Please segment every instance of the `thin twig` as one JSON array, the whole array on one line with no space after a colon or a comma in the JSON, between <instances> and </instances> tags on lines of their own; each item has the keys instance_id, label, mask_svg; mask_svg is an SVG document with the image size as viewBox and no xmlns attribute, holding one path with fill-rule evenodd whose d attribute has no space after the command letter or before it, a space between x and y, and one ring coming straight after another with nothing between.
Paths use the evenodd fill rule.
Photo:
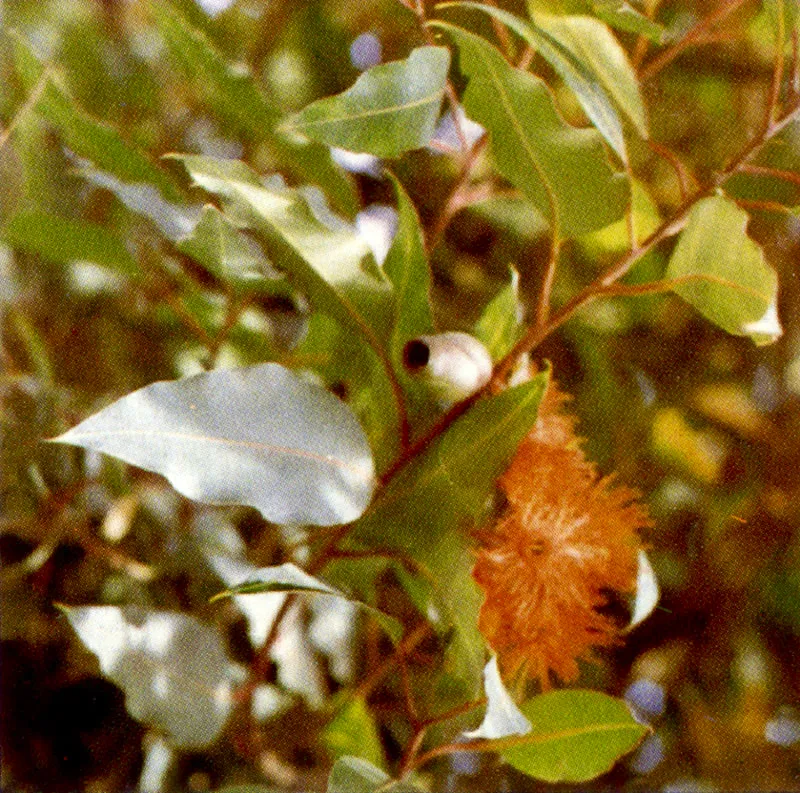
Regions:
<instances>
[{"instance_id":1,"label":"thin twig","mask_svg":"<svg viewBox=\"0 0 800 793\"><path fill-rule=\"evenodd\" d=\"M429 634L431 629L427 622L422 622L402 639L395 651L390 655L366 677L361 681L356 692L356 696L366 700L375 688L396 664L398 653L410 654Z\"/></svg>"},{"instance_id":2,"label":"thin twig","mask_svg":"<svg viewBox=\"0 0 800 793\"><path fill-rule=\"evenodd\" d=\"M694 25L682 39L669 48L663 51L651 61L645 65L638 75L641 83L648 81L668 65L686 49L697 44L702 35L710 28L719 23L748 2L748 0L732 0L728 4L723 6Z\"/></svg>"},{"instance_id":3,"label":"thin twig","mask_svg":"<svg viewBox=\"0 0 800 793\"><path fill-rule=\"evenodd\" d=\"M468 151L461 166L459 174L439 212L431 224L430 230L426 236L426 248L429 253L436 248L452 218L464 207L464 195L469 187L472 170L484 149L487 142L486 136L482 136Z\"/></svg>"},{"instance_id":4,"label":"thin twig","mask_svg":"<svg viewBox=\"0 0 800 793\"><path fill-rule=\"evenodd\" d=\"M689 181L695 181L684 165L675 153L666 147L652 140L648 140L647 144L655 153L667 161L671 166L675 172L678 182L682 201L686 200L689 194Z\"/></svg>"},{"instance_id":5,"label":"thin twig","mask_svg":"<svg viewBox=\"0 0 800 793\"><path fill-rule=\"evenodd\" d=\"M516 65L516 68L523 71L527 71L537 51L531 45L527 45L524 49Z\"/></svg>"},{"instance_id":6,"label":"thin twig","mask_svg":"<svg viewBox=\"0 0 800 793\"><path fill-rule=\"evenodd\" d=\"M36 84L23 104L17 111L13 118L6 129L0 133L0 152L2 150L10 138L15 129L22 120L35 106L42 94L51 76L50 69L46 67Z\"/></svg>"}]
</instances>

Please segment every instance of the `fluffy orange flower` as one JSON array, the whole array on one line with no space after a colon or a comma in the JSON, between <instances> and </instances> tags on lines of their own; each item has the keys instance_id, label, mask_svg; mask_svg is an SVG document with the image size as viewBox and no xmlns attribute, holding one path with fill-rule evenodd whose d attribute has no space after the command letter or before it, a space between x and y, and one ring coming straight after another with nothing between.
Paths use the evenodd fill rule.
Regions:
<instances>
[{"instance_id":1,"label":"fluffy orange flower","mask_svg":"<svg viewBox=\"0 0 800 793\"><path fill-rule=\"evenodd\" d=\"M514 674L524 667L525 673L549 687L552 672L567 683L578 676L577 658L591 659L591 648L615 643L618 630L614 621L597 610L606 603L608 590L631 594L635 589L640 530L651 525L645 508L636 501L636 492L599 475L594 464L586 459L574 431L575 419L562 411L566 397L552 385L544 399L536 427L523 441L500 484L509 504L496 526L481 535L473 576L486 595L479 615L479 628L497 654L505 673Z\"/></svg>"}]
</instances>

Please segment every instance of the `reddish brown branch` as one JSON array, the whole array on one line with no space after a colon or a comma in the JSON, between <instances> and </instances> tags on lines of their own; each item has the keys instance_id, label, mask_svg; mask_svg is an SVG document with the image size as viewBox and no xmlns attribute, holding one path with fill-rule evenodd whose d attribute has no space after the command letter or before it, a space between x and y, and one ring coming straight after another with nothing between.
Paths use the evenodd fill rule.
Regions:
<instances>
[{"instance_id":1,"label":"reddish brown branch","mask_svg":"<svg viewBox=\"0 0 800 793\"><path fill-rule=\"evenodd\" d=\"M749 0L729 0L731 1L695 24L682 39L663 51L643 67L639 74L640 81L645 82L649 80L671 63L685 50L701 43L703 37L709 29L718 24L747 3Z\"/></svg>"}]
</instances>

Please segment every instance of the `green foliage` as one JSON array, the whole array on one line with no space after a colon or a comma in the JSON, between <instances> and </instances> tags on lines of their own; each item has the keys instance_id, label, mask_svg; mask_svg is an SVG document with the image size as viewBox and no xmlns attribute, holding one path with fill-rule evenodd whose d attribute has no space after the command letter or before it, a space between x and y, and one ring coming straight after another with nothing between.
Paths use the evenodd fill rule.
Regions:
<instances>
[{"instance_id":1,"label":"green foliage","mask_svg":"<svg viewBox=\"0 0 800 793\"><path fill-rule=\"evenodd\" d=\"M530 23L493 6L466 2L453 5L479 9L504 23L543 55L572 90L588 117L621 159L626 162L628 158L619 111L623 111L641 136L647 137L647 124L638 82L624 52L608 28L596 19L580 16L550 15L533 13Z\"/></svg>"},{"instance_id":2,"label":"green foliage","mask_svg":"<svg viewBox=\"0 0 800 793\"><path fill-rule=\"evenodd\" d=\"M514 746L502 752L504 758L515 767L536 778L549 782L584 782L601 774L612 766L619 756L628 752L641 741L649 729L635 720L624 703L599 692L579 690L562 690L540 695L522 704L521 710L531 723L531 730L522 737L503 739Z\"/></svg>"},{"instance_id":3,"label":"green foliage","mask_svg":"<svg viewBox=\"0 0 800 793\"><path fill-rule=\"evenodd\" d=\"M765 262L762 250L746 233L748 215L724 196L714 196L698 202L692 209L686 226L670 259L666 274L670 279L684 279L673 289L706 317L729 333L749 336L757 344L767 344L775 341L782 333L777 314L777 277L773 269Z\"/></svg>"},{"instance_id":4,"label":"green foliage","mask_svg":"<svg viewBox=\"0 0 800 793\"><path fill-rule=\"evenodd\" d=\"M154 186L167 200L177 200L180 195L175 186L166 174L156 167L141 153L127 144L116 130L97 121L79 109L65 90L60 87L52 74L48 73L21 37L15 36L11 39L17 74L27 92L41 94L35 104L36 111L59 131L66 145L77 155L88 159L90 163L113 174L125 182L143 183Z\"/></svg>"},{"instance_id":5,"label":"green foliage","mask_svg":"<svg viewBox=\"0 0 800 793\"><path fill-rule=\"evenodd\" d=\"M3 7L0 112L0 538L3 655L3 784L15 789L269 790L394 791L503 787L528 790L543 782L587 788L627 754L631 758L591 789L714 785L718 789L789 788L796 777L789 737L798 735L789 681L800 628L790 606L798 588L796 396L800 391L796 277L800 99L795 72L796 3L778 0L709 18L701 3L600 0L539 0L478 3L427 4L341 0L232 2L215 11L196 0L20 2ZM551 370L603 475L613 473L647 495L655 521L640 550L636 588L611 603L626 648L600 647L574 688L538 693L524 666L514 678L485 640L484 593L472 575L477 547L484 555L509 509L496 485L538 418ZM551 558L522 532L520 547L532 578L518 581L534 605ZM463 756L488 752L502 759L464 783ZM559 535L553 549L579 561L584 549ZM545 506L522 522L563 525ZM565 579L560 584L571 596L589 581ZM550 415L552 437L570 433ZM569 613L561 635L580 628ZM620 700L586 687L625 693Z\"/></svg>"},{"instance_id":6,"label":"green foliage","mask_svg":"<svg viewBox=\"0 0 800 793\"><path fill-rule=\"evenodd\" d=\"M494 360L499 360L508 354L520 335L521 325L520 319L522 309L519 296L519 273L512 267L510 273L510 282L499 291L485 308L474 328L474 335L485 344Z\"/></svg>"},{"instance_id":7,"label":"green foliage","mask_svg":"<svg viewBox=\"0 0 800 793\"><path fill-rule=\"evenodd\" d=\"M612 171L598 133L593 130L578 130L566 124L559 115L546 84L537 77L513 69L495 48L479 36L448 24L436 22L436 27L445 31L458 47L460 67L469 80L463 100L466 112L488 130L498 171L529 198L560 234L568 237L577 236L604 226L621 217L626 202L624 180Z\"/></svg>"},{"instance_id":8,"label":"green foliage","mask_svg":"<svg viewBox=\"0 0 800 793\"><path fill-rule=\"evenodd\" d=\"M327 190L336 207L347 214L354 214L357 202L352 185L343 172L333 163L329 152L322 146L295 141L276 128L281 119L280 109L270 102L251 75L228 63L220 52L201 31L194 28L168 3L153 3L154 18L175 62L190 81L198 94L220 120L238 134L253 142L264 143L278 162L297 180L319 185Z\"/></svg>"},{"instance_id":9,"label":"green foliage","mask_svg":"<svg viewBox=\"0 0 800 793\"><path fill-rule=\"evenodd\" d=\"M20 250L39 255L51 261L67 264L76 260L88 261L120 272L130 277L135 277L137 269L136 262L126 248L122 238L102 226L81 221L57 216L42 211L30 210L18 213L7 223L2 232L6 243Z\"/></svg>"},{"instance_id":10,"label":"green foliage","mask_svg":"<svg viewBox=\"0 0 800 793\"><path fill-rule=\"evenodd\" d=\"M425 47L414 50L406 60L373 67L360 76L354 85L339 96L318 100L290 118L284 125L284 129L301 133L315 140L352 151L369 153L383 157L398 157L407 151L426 146L433 135L443 97L450 58L449 50L439 47Z\"/></svg>"},{"instance_id":11,"label":"green foliage","mask_svg":"<svg viewBox=\"0 0 800 793\"><path fill-rule=\"evenodd\" d=\"M642 35L647 37L655 43L660 45L664 38L664 27L654 22L624 0L593 0L592 7L598 17L612 27L621 31Z\"/></svg>"},{"instance_id":12,"label":"green foliage","mask_svg":"<svg viewBox=\"0 0 800 793\"><path fill-rule=\"evenodd\" d=\"M317 214L299 191L276 185L272 187L263 186L255 174L244 163L185 155L181 160L196 185L223 199L225 207L233 222L252 229L290 277L306 292L317 308L363 338L370 347L382 349L389 334L388 313L393 300L391 284L375 263L366 242L351 229L334 217Z\"/></svg>"}]
</instances>

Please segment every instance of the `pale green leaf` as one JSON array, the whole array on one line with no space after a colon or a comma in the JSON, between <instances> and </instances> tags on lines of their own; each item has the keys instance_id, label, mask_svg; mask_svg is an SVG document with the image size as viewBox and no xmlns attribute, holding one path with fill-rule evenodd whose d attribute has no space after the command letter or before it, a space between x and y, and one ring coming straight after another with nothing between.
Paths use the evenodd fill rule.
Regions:
<instances>
[{"instance_id":1,"label":"pale green leaf","mask_svg":"<svg viewBox=\"0 0 800 793\"><path fill-rule=\"evenodd\" d=\"M490 15L519 35L547 60L574 93L585 113L623 162L628 161L620 111L629 118L641 136L648 136L643 104L635 74L623 50L607 26L592 17L575 15L565 16L534 13L528 22L504 10L480 3L464 2L447 4L478 9Z\"/></svg>"},{"instance_id":2,"label":"pale green leaf","mask_svg":"<svg viewBox=\"0 0 800 793\"><path fill-rule=\"evenodd\" d=\"M283 129L299 132L313 139L348 150L384 157L397 157L407 151L426 146L433 135L444 93L450 58L447 48L428 46L414 49L407 59L374 66L359 76L354 85L343 93L313 102L284 123Z\"/></svg>"},{"instance_id":3,"label":"pale green leaf","mask_svg":"<svg viewBox=\"0 0 800 793\"><path fill-rule=\"evenodd\" d=\"M509 352L521 335L522 307L519 298L519 275L515 268L510 267L510 283L503 287L485 308L474 328L474 334L487 347L494 361L499 360Z\"/></svg>"},{"instance_id":4,"label":"pale green leaf","mask_svg":"<svg viewBox=\"0 0 800 793\"><path fill-rule=\"evenodd\" d=\"M398 180L392 177L397 197L398 209L398 227L391 247L384 263L384 271L394 286L395 294L394 316L392 325L391 346L392 360L397 370L402 372L402 350L407 340L432 332L434 328L430 298L431 276L419 217L408 195Z\"/></svg>"},{"instance_id":5,"label":"pale green leaf","mask_svg":"<svg viewBox=\"0 0 800 793\"><path fill-rule=\"evenodd\" d=\"M250 141L265 144L283 168L299 182L316 184L326 191L335 207L352 217L358 209L358 200L351 180L333 161L327 148L319 144L294 140L276 129L281 119L279 110L269 100L248 70L228 63L222 54L203 32L195 28L170 4L163 2L152 3L155 21L173 59L209 108L228 128Z\"/></svg>"},{"instance_id":6,"label":"pale green leaf","mask_svg":"<svg viewBox=\"0 0 800 793\"><path fill-rule=\"evenodd\" d=\"M498 665L497 657L493 655L489 662L485 666L483 674L484 682L484 690L487 702L484 718L477 729L464 733L464 737L471 740L482 739L495 739L502 738L512 735L523 735L530 731L532 725L522 713L503 684Z\"/></svg>"},{"instance_id":7,"label":"pale green leaf","mask_svg":"<svg viewBox=\"0 0 800 793\"><path fill-rule=\"evenodd\" d=\"M199 156L186 155L178 157L196 184L209 192L222 198L228 214L235 223L252 229L264 245L275 266L283 270L309 298L318 310L328 314L363 339L376 350L383 350L388 339L393 297L392 285L377 265L364 239L342 221L335 225L322 222L299 191L286 188L265 186L247 166L240 162Z\"/></svg>"},{"instance_id":8,"label":"pale green leaf","mask_svg":"<svg viewBox=\"0 0 800 793\"><path fill-rule=\"evenodd\" d=\"M595 130L574 128L566 124L558 113L547 85L535 76L512 68L496 48L480 37L448 24L437 22L432 24L446 32L459 47L461 69L469 81L463 100L468 115L488 130L498 171L527 196L563 236L574 237L602 227L622 217L627 203L627 193L624 176L612 172L600 135Z\"/></svg>"},{"instance_id":9,"label":"pale green leaf","mask_svg":"<svg viewBox=\"0 0 800 793\"><path fill-rule=\"evenodd\" d=\"M403 364L403 347L409 340L433 332L434 324L430 300L431 276L420 219L411 200L399 181L389 173L394 185L397 198L398 227L384 264L384 270L394 287L395 299L389 348L392 364L406 396L408 414L413 426L421 426L432 414L433 408L428 390L407 372Z\"/></svg>"},{"instance_id":10,"label":"pale green leaf","mask_svg":"<svg viewBox=\"0 0 800 793\"><path fill-rule=\"evenodd\" d=\"M64 263L87 261L107 267L129 276L138 276L137 264L127 249L122 239L108 228L80 220L66 218L35 210L17 213L0 232L3 240L16 249L38 254L53 261Z\"/></svg>"},{"instance_id":11,"label":"pale green leaf","mask_svg":"<svg viewBox=\"0 0 800 793\"><path fill-rule=\"evenodd\" d=\"M304 381L278 364L263 364L236 370L217 370L176 381L155 383L118 400L55 440L112 455L139 467L164 475L181 494L204 503L249 505L258 509L272 522L329 525L356 520L370 502L374 485L374 467L367 439L349 408L323 389Z\"/></svg>"},{"instance_id":12,"label":"pale green leaf","mask_svg":"<svg viewBox=\"0 0 800 793\"><path fill-rule=\"evenodd\" d=\"M591 780L610 770L620 758L635 748L648 732L648 728L635 720L624 702L599 692L584 690L559 690L540 695L523 704L520 708L531 724L531 731L522 736L502 739L488 743L487 748L501 750L504 759L523 773L550 783L576 783Z\"/></svg>"},{"instance_id":13,"label":"pale green leaf","mask_svg":"<svg viewBox=\"0 0 800 793\"><path fill-rule=\"evenodd\" d=\"M204 207L200 219L190 234L179 239L175 245L178 249L198 262L224 283L230 283L241 289L253 288L253 281L262 281L271 268L256 244L241 232L215 207L209 205Z\"/></svg>"},{"instance_id":14,"label":"pale green leaf","mask_svg":"<svg viewBox=\"0 0 800 793\"><path fill-rule=\"evenodd\" d=\"M768 344L780 337L782 331L777 315L777 275L764 258L762 248L747 235L748 214L723 195L716 195L697 202L692 209L667 267L666 278L681 281L672 289L708 319L731 334L748 336L757 344Z\"/></svg>"},{"instance_id":15,"label":"pale green leaf","mask_svg":"<svg viewBox=\"0 0 800 793\"><path fill-rule=\"evenodd\" d=\"M596 15L602 20L611 26L621 31L644 36L656 44L664 43L665 30L663 26L653 21L640 12L625 0L592 0L592 7Z\"/></svg>"}]
</instances>

